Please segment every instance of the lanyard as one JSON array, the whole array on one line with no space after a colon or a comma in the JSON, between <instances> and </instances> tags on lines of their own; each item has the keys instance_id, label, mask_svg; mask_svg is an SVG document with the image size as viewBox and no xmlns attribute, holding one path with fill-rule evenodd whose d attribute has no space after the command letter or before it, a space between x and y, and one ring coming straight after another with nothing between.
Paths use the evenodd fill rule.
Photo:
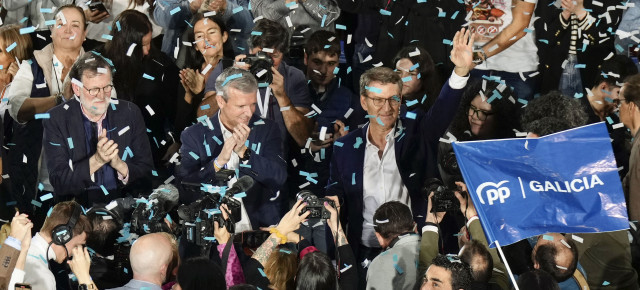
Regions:
<instances>
[{"instance_id":1,"label":"lanyard","mask_svg":"<svg viewBox=\"0 0 640 290\"><path fill-rule=\"evenodd\" d=\"M267 117L269 102L270 97L271 93L271 88L267 86L264 102L259 101L261 100L261 95L259 89L257 92L257 100L258 106L260 113L260 117L264 119Z\"/></svg>"}]
</instances>

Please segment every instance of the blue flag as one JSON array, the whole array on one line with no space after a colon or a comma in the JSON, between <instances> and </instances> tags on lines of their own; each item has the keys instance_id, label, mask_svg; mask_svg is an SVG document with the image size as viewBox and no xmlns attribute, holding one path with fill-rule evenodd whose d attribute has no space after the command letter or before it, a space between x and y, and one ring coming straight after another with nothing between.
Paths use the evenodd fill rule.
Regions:
<instances>
[{"instance_id":1,"label":"blue flag","mask_svg":"<svg viewBox=\"0 0 640 290\"><path fill-rule=\"evenodd\" d=\"M491 247L495 247L494 241L498 240L501 245L508 245L523 239L549 232L568 233L587 233L623 230L628 228L627 209L606 125L602 122L537 138L494 140L453 143L453 147L471 198L476 208Z\"/></svg>"}]
</instances>

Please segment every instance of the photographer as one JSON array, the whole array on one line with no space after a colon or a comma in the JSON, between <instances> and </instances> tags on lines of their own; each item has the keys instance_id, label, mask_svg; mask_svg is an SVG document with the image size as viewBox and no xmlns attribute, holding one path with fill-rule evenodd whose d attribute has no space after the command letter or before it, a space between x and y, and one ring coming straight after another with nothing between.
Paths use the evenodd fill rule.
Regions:
<instances>
[{"instance_id":1,"label":"photographer","mask_svg":"<svg viewBox=\"0 0 640 290\"><path fill-rule=\"evenodd\" d=\"M338 211L325 202L324 207L332 214L328 222L336 242L337 254L337 265L341 268L339 277L328 256L321 252L313 251L313 247L300 250L301 259L295 278L295 289L355 289L357 285L357 279L356 261L350 246L342 229L338 222ZM270 230L272 234L260 247L245 266L245 275L248 283L267 290L271 283L267 277L260 273L265 273L264 269L266 261L273 252L278 244L284 244L288 241L299 242L300 237L293 232L309 215L308 211L300 215L300 212L306 208L306 204L299 199L292 208L282 219L278 225ZM337 198L331 198L339 210L340 207ZM304 246L298 245L299 250Z\"/></svg>"}]
</instances>

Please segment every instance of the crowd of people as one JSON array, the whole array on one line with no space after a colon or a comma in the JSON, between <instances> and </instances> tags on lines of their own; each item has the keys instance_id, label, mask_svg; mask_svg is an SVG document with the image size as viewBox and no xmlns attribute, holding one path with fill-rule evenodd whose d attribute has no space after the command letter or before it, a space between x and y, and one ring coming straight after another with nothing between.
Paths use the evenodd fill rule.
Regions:
<instances>
[{"instance_id":1,"label":"crowd of people","mask_svg":"<svg viewBox=\"0 0 640 290\"><path fill-rule=\"evenodd\" d=\"M0 7L0 218L5 224L0 232L0 289L607 289L639 289L640 237L636 223L640 218L640 79L638 72L640 1L542 0L161 0L91 0L3 0ZM606 123L628 208L630 230L601 233L547 233L503 247L503 256L490 246L479 217L455 161L452 142L538 137L598 122ZM456 209L440 212L430 189L434 182L455 193Z\"/></svg>"}]
</instances>

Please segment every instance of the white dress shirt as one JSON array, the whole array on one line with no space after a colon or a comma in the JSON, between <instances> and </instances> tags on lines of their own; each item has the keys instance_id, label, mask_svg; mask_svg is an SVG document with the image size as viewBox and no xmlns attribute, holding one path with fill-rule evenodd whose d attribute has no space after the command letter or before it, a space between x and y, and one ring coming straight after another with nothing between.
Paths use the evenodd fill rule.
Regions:
<instances>
[{"instance_id":1,"label":"white dress shirt","mask_svg":"<svg viewBox=\"0 0 640 290\"><path fill-rule=\"evenodd\" d=\"M380 158L378 154L380 149L370 141L369 136L370 125L366 133L367 138L366 142L363 175L363 219L362 245L369 247L380 247L375 235L375 231L373 227L373 216L378 207L389 201L398 201L409 206L409 208L411 203L408 191L402 180L396 161L395 150L395 137L396 129L392 130L385 136L386 140L386 145ZM400 119L396 128L402 127Z\"/></svg>"}]
</instances>

